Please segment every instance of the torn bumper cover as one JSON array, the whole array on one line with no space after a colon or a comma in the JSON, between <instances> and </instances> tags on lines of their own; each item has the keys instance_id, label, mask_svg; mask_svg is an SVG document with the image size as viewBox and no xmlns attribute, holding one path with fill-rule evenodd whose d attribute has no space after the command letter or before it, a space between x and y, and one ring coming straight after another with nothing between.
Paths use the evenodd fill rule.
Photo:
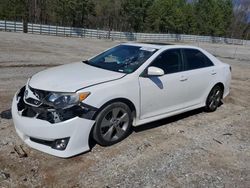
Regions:
<instances>
[{"instance_id":1,"label":"torn bumper cover","mask_svg":"<svg viewBox=\"0 0 250 188\"><path fill-rule=\"evenodd\" d=\"M50 107L41 105L42 106L36 107L32 106L24 102L23 98L25 89L24 87L14 96L12 106L12 114L15 127L17 132L21 139L31 147L56 156L65 158L70 157L89 150L89 137L92 127L95 122L93 119L93 117L97 109L87 105L81 104L81 106L78 105L71 108L62 110L54 109Z\"/></svg>"}]
</instances>

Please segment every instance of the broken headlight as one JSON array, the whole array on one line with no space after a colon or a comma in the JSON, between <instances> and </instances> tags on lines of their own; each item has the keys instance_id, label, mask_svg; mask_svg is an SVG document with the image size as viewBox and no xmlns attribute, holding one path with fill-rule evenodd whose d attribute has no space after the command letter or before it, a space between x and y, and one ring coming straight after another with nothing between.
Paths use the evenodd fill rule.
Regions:
<instances>
[{"instance_id":1,"label":"broken headlight","mask_svg":"<svg viewBox=\"0 0 250 188\"><path fill-rule=\"evenodd\" d=\"M69 108L80 103L82 101L87 98L90 93L89 92L85 92L83 93L51 93L45 98L43 102L46 104L50 106L52 106L57 109L62 109Z\"/></svg>"}]
</instances>

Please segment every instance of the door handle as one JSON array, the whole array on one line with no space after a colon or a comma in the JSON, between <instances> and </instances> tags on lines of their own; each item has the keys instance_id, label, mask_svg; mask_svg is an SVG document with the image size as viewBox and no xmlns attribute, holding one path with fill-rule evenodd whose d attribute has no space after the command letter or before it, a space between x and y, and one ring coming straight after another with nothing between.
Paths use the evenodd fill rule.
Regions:
<instances>
[{"instance_id":1,"label":"door handle","mask_svg":"<svg viewBox=\"0 0 250 188\"><path fill-rule=\"evenodd\" d=\"M181 76L180 81L187 81L189 79L187 77L183 76Z\"/></svg>"},{"instance_id":2,"label":"door handle","mask_svg":"<svg viewBox=\"0 0 250 188\"><path fill-rule=\"evenodd\" d=\"M211 75L216 75L217 73L214 69L211 73Z\"/></svg>"}]
</instances>

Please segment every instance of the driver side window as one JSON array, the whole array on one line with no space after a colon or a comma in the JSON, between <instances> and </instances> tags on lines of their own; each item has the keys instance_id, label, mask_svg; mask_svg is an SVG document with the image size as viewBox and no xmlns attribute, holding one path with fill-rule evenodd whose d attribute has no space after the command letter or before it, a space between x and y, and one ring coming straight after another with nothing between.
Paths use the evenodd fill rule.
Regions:
<instances>
[{"instance_id":1,"label":"driver side window","mask_svg":"<svg viewBox=\"0 0 250 188\"><path fill-rule=\"evenodd\" d=\"M154 66L160 68L164 70L165 74L169 74L178 72L182 71L182 63L181 50L179 49L171 49L173 50L168 50L160 54L153 62L150 66Z\"/></svg>"}]
</instances>

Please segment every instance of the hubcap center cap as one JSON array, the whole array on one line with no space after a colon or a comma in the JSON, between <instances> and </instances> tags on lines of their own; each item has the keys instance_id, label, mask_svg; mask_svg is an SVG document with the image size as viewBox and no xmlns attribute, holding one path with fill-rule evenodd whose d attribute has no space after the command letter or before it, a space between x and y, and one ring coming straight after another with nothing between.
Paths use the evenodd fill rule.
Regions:
<instances>
[{"instance_id":1,"label":"hubcap center cap","mask_svg":"<svg viewBox=\"0 0 250 188\"><path fill-rule=\"evenodd\" d=\"M119 125L119 119L114 119L110 122L112 122L113 126L115 126L115 127Z\"/></svg>"}]
</instances>

